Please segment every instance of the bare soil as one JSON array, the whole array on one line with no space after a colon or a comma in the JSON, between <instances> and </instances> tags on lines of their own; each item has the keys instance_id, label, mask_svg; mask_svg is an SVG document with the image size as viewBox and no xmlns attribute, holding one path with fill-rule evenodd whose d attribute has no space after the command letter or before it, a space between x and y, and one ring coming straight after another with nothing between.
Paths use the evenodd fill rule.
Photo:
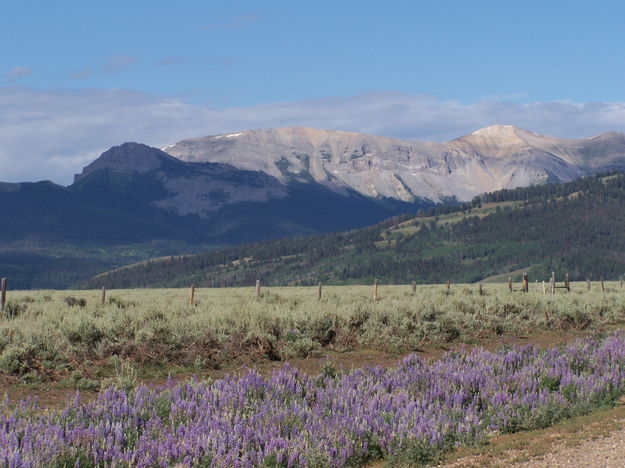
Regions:
<instances>
[{"instance_id":1,"label":"bare soil","mask_svg":"<svg viewBox=\"0 0 625 468\"><path fill-rule=\"evenodd\" d=\"M457 449L446 457L446 462L439 465L440 468L501 468L505 467L524 468L562 468L566 467L613 468L621 468L625 466L625 399L622 399L619 405L613 408L594 411L589 415L568 419L546 429L493 437L485 447Z\"/></svg>"},{"instance_id":2,"label":"bare soil","mask_svg":"<svg viewBox=\"0 0 625 468\"><path fill-rule=\"evenodd\" d=\"M262 375L267 375L283 366L287 362L292 366L311 375L318 374L324 366L330 364L340 371L348 371L367 366L376 366L391 367L396 365L400 359L412 353L390 353L372 349L360 349L348 352L325 351L323 356L303 359L293 359L286 361L270 361L266 359L258 359L253 356L241 356L238 361L220 369L208 369L199 371L174 366L166 367L157 371L146 372L136 380L140 383L158 385L164 383L170 375L176 382L193 377L218 379L228 374L238 374L254 369ZM559 333L543 333L525 337L512 336L486 339L478 343L473 344L455 343L443 345L437 344L427 344L415 352L430 361L438 359L447 351L463 348L470 349L479 346L492 351L503 345L515 345L532 344L542 349L564 344L583 336L587 336L588 332L571 330ZM61 381L52 381L41 383L24 383L13 377L0 374L0 395L6 395L13 402L30 398L37 398L42 408L61 408L78 391ZM86 402L97 397L97 391L81 390L81 399ZM97 368L105 363L93 362L92 367Z\"/></svg>"}]
</instances>

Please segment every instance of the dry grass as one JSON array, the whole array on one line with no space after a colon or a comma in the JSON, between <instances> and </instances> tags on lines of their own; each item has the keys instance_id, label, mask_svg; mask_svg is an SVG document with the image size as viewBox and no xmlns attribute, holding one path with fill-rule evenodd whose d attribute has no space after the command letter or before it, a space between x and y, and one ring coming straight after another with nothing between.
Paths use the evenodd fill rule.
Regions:
<instances>
[{"instance_id":1,"label":"dry grass","mask_svg":"<svg viewBox=\"0 0 625 468\"><path fill-rule=\"evenodd\" d=\"M460 343L479 344L511 337L601 332L625 322L625 290L621 290L618 283L606 283L607 293L596 287L588 294L585 283L576 283L571 294L559 290L556 295L542 295L542 288L531 287L530 293L508 292L506 284L484 285L484 295L478 295L478 285L452 285L450 291L439 285L422 285L413 295L410 285L396 286L380 285L378 302L372 300L373 288L369 286L324 287L322 300L317 300L317 287L262 288L262 297L256 298L254 287L195 289L195 305L189 305L189 289L107 290L107 303L100 306L101 291L10 291L7 312L0 322L0 374L26 382L65 381L78 388L91 386L114 373L113 357L120 357L136 368L139 375L168 373L186 369L200 372L240 363L254 363L309 358L330 353L343 354L366 349L393 354L444 348Z\"/></svg>"}]
</instances>

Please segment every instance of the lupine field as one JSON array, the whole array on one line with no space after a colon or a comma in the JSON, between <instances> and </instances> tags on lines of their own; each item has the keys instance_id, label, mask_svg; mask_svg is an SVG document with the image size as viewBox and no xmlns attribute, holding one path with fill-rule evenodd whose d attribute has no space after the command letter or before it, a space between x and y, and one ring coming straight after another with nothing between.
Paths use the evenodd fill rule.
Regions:
<instances>
[{"instance_id":1,"label":"lupine field","mask_svg":"<svg viewBox=\"0 0 625 468\"><path fill-rule=\"evenodd\" d=\"M402 360L396 368L371 367L339 375L329 367L319 376L304 375L286 365L266 379L252 371L242 376L208 382L198 381L154 387L139 386L129 392L109 387L93 402L82 404L78 396L62 410L43 411L32 401L13 405L6 401L0 408L0 463L4 466L137 466L141 467L196 466L243 467L359 466L382 457L394 465L433 463L439 454L456 446L482 443L489 435L547 426L562 418L587 412L596 407L613 404L625 390L625 332L616 332L602 338L584 338L564 348L539 351L532 346L504 348L492 353L479 348L452 352L431 364L413 354Z\"/></svg>"}]
</instances>

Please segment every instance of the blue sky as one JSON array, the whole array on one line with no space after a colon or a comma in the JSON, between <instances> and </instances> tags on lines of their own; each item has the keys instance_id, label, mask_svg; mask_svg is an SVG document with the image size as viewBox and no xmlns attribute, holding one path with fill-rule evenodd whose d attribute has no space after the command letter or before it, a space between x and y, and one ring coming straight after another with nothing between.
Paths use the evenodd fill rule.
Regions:
<instances>
[{"instance_id":1,"label":"blue sky","mask_svg":"<svg viewBox=\"0 0 625 468\"><path fill-rule=\"evenodd\" d=\"M582 137L609 130L625 131L625 33L621 24L625 15L624 1L316 1L109 1L105 2L2 0L0 14L0 182L47 178L69 184L72 174L113 144L133 140L159 146L185 138L262 127L301 125L374 133L409 139L446 140L489 124L508 123L561 137Z\"/></svg>"}]
</instances>

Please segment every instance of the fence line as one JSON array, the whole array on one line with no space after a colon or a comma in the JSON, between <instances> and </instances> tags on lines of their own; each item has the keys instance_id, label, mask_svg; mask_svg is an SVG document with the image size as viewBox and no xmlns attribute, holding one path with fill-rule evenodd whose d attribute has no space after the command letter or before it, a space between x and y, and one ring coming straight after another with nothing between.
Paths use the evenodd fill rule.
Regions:
<instances>
[{"instance_id":1,"label":"fence line","mask_svg":"<svg viewBox=\"0 0 625 468\"><path fill-rule=\"evenodd\" d=\"M569 274L565 275L563 285L557 286L555 272L552 272L549 282L549 292L553 295L557 289L566 289L567 292L571 293L571 283ZM7 300L8 278L0 278L0 310L3 314L7 306ZM510 292L529 292L529 278L527 273L522 274L521 289L514 289L511 276L508 279L507 285ZM196 295L196 289L204 291L208 290L217 291L230 288L212 287L197 288L194 283L190 288L188 303L192 306L197 304ZM207 297L203 295L202 299L243 299L249 296L242 290L240 294L211 294ZM409 284L390 284L385 286L398 287L409 286L411 290L405 289L414 297L417 293L417 282L413 281ZM379 288L381 284L376 278L373 282L373 301L377 301L381 298ZM451 293L451 280L443 284L423 284L419 287L445 287L447 295ZM259 298L264 296L261 290L261 280L255 280L255 296ZM314 294L287 294L283 297L290 298L307 298L314 297ZM353 292L341 292L341 296L352 297L362 297L363 293L359 291ZM100 305L105 306L107 293L106 288L102 286L100 300ZM606 289L603 275L600 280L601 292L615 292L615 289ZM318 282L317 299L321 301L323 293L323 282ZM477 294L481 296L485 295L484 285L480 282L477 286ZM366 285L333 285L329 287L355 287L366 288ZM589 276L586 281L588 293L592 291L592 282ZM546 281L542 280L543 294L547 293ZM619 277L620 287L623 288L623 276ZM266 293L267 297L273 295L270 288ZM271 288L288 288L288 286L272 286ZM302 288L313 288L313 286L295 286ZM232 288L244 289L248 288L238 286ZM332 297L337 295L330 290Z\"/></svg>"},{"instance_id":2,"label":"fence line","mask_svg":"<svg viewBox=\"0 0 625 468\"><path fill-rule=\"evenodd\" d=\"M0 281L0 312L4 313L5 308L6 304L6 299L7 287L8 279L6 278L1 278Z\"/></svg>"}]
</instances>

